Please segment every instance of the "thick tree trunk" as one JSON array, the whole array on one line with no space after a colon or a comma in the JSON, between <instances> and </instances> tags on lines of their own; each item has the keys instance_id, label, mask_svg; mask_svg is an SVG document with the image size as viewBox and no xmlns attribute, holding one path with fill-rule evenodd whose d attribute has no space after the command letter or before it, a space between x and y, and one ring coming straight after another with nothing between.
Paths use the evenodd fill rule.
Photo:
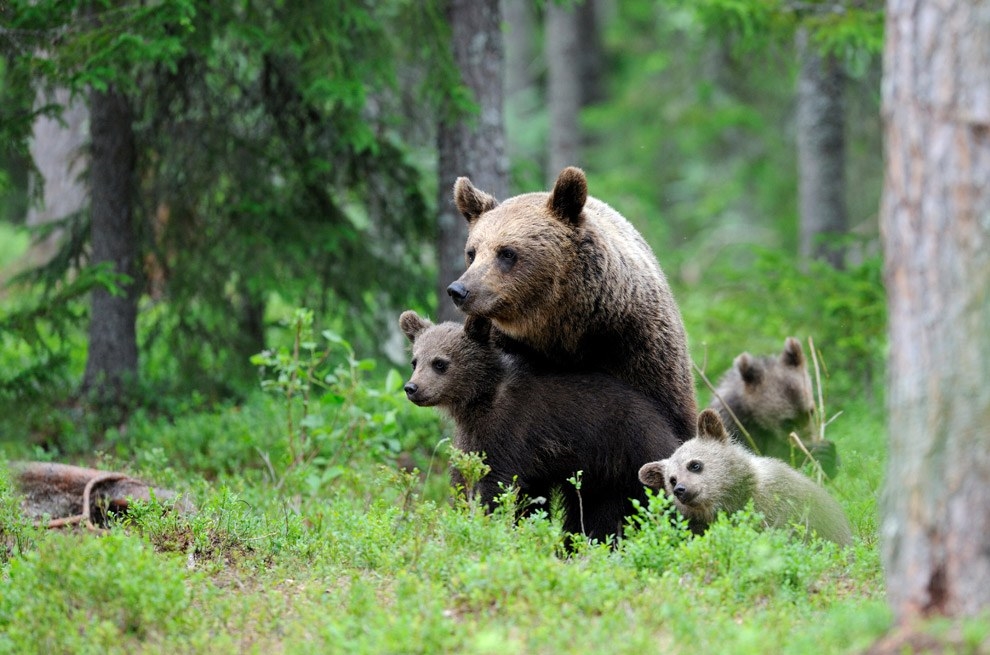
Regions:
<instances>
[{"instance_id":1,"label":"thick tree trunk","mask_svg":"<svg viewBox=\"0 0 990 655\"><path fill-rule=\"evenodd\" d=\"M123 286L123 293L115 296L103 288L93 291L89 335L89 347L82 390L109 402L123 390L124 383L137 374L136 316L139 286L136 279L138 272L138 249L132 214L135 147L131 112L126 97L112 89L105 92L92 91L90 104L92 141L90 171L92 264L111 263L114 271L128 275L132 281Z\"/></svg>"},{"instance_id":2,"label":"thick tree trunk","mask_svg":"<svg viewBox=\"0 0 990 655\"><path fill-rule=\"evenodd\" d=\"M885 255L885 280L889 297L889 462L882 506L882 540L889 601L901 624L928 614L971 616L990 608L990 386L990 114L990 10L982 0L939 2L932 0L892 0L888 1L882 94L885 135L885 185L880 213Z\"/></svg>"},{"instance_id":3,"label":"thick tree trunk","mask_svg":"<svg viewBox=\"0 0 990 655\"><path fill-rule=\"evenodd\" d=\"M475 186L501 199L506 198L508 183L503 107L504 50L502 42L500 0L451 0L448 7L448 19L451 27L454 57L459 67L464 84L470 89L479 107L479 114L458 121L441 124L439 130L438 251L438 320L462 320L463 316L449 300L445 289L464 271L464 248L467 232L467 223L453 205L452 194L453 184L458 176L469 176Z\"/></svg>"},{"instance_id":4,"label":"thick tree trunk","mask_svg":"<svg viewBox=\"0 0 990 655\"><path fill-rule=\"evenodd\" d=\"M797 143L799 178L800 252L802 260L823 259L840 269L844 263L844 250L838 238L844 236L848 229L845 176L845 141L844 74L838 61L832 56L822 56L810 41L806 30L800 29L796 37L796 46L800 63L797 99Z\"/></svg>"},{"instance_id":5,"label":"thick tree trunk","mask_svg":"<svg viewBox=\"0 0 990 655\"><path fill-rule=\"evenodd\" d=\"M547 103L549 111L549 143L547 181L551 187L562 169L571 165L581 165L580 148L580 135L578 119L582 95L579 38L579 17L575 6L563 6L551 1L546 8L546 25L545 46L548 69Z\"/></svg>"}]
</instances>

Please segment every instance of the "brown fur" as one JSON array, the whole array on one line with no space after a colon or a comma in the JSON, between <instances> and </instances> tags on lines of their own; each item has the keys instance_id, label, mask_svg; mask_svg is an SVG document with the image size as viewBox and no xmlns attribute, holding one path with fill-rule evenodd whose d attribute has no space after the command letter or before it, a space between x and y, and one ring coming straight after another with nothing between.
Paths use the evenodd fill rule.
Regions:
<instances>
[{"instance_id":1,"label":"brown fur","mask_svg":"<svg viewBox=\"0 0 990 655\"><path fill-rule=\"evenodd\" d=\"M807 441L813 436L815 405L806 360L800 342L789 336L780 355L755 357L745 352L736 358L732 367L719 381L709 407L717 411L724 425L733 430L735 423L726 407L731 409L753 439L758 450L758 454L775 457L789 461L791 452L790 432L796 432L802 440ZM745 445L749 445L745 439L740 440Z\"/></svg>"},{"instance_id":2,"label":"brown fur","mask_svg":"<svg viewBox=\"0 0 990 655\"><path fill-rule=\"evenodd\" d=\"M470 225L466 248L467 271L447 289L455 303L469 315L486 317L494 323L502 345L546 364L552 370L603 372L621 379L652 398L681 441L693 435L696 404L686 338L681 316L665 277L649 245L628 221L605 203L589 196L584 171L571 167L561 172L551 193L527 193L501 202L474 187L467 178L458 178L454 188L455 203Z\"/></svg>"},{"instance_id":3,"label":"brown fur","mask_svg":"<svg viewBox=\"0 0 990 655\"><path fill-rule=\"evenodd\" d=\"M464 326L450 321L436 326L409 310L400 316L400 326L412 343L413 374L404 388L410 401L422 406L434 406L448 414L455 424L454 445L465 451L484 452L491 471L475 489L487 505L501 492L500 485L517 484L525 496L549 498L551 489L559 486L565 497L565 529L576 534L582 532L582 511L586 535L601 540L620 532L624 517L633 512L631 497L645 502L645 492L636 475L641 463L671 454L679 443L666 421L649 398L610 376L599 374L549 374L531 370L520 357L503 353L490 339L491 326L488 319L469 317ZM568 479L578 471L582 472L581 505ZM464 482L455 474L455 484Z\"/></svg>"},{"instance_id":4,"label":"brown fur","mask_svg":"<svg viewBox=\"0 0 990 655\"><path fill-rule=\"evenodd\" d=\"M640 480L648 486L665 489L695 531L703 531L713 522L719 512L732 513L744 508L751 498L756 510L763 514L767 526L784 528L798 522L819 536L843 545L851 543L852 537L848 522L839 504L819 485L778 459L757 456L730 439L716 411L706 408L699 416L697 437L684 443L667 459L646 464L639 471Z\"/></svg>"}]
</instances>

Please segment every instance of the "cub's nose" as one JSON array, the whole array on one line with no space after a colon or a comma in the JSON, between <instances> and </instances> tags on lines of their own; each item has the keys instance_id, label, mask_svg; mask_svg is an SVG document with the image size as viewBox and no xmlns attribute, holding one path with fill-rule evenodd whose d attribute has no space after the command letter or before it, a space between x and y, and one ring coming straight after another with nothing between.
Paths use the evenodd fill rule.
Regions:
<instances>
[{"instance_id":1,"label":"cub's nose","mask_svg":"<svg viewBox=\"0 0 990 655\"><path fill-rule=\"evenodd\" d=\"M673 488L673 493L677 498L681 499L686 495L687 491L686 487L682 484L678 484Z\"/></svg>"},{"instance_id":2,"label":"cub's nose","mask_svg":"<svg viewBox=\"0 0 990 655\"><path fill-rule=\"evenodd\" d=\"M460 306L465 302L469 293L468 289L460 281L455 281L448 286L447 291L448 294L452 299L455 305Z\"/></svg>"},{"instance_id":3,"label":"cub's nose","mask_svg":"<svg viewBox=\"0 0 990 655\"><path fill-rule=\"evenodd\" d=\"M415 394L418 390L418 385L412 382L407 382L404 386L404 390L407 396L411 396Z\"/></svg>"}]
</instances>

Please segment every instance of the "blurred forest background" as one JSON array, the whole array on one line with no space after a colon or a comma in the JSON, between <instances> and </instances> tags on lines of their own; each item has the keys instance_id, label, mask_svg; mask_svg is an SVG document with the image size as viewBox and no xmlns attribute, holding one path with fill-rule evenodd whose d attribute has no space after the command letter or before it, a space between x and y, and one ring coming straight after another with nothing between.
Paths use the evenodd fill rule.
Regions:
<instances>
[{"instance_id":1,"label":"blurred forest background","mask_svg":"<svg viewBox=\"0 0 990 655\"><path fill-rule=\"evenodd\" d=\"M0 257L4 283L0 305L0 411L4 437L57 451L99 445L135 411L170 417L198 408L245 402L259 387L257 353L295 338L290 318L299 306L313 311L308 329L331 336L378 379L407 358L395 319L404 308L457 318L442 290L462 266L463 222L449 202L453 178L463 174L498 197L547 188L563 165L584 167L592 194L614 206L644 233L676 290L697 364L714 380L739 352L778 353L785 336L814 337L830 395L882 405L885 318L877 224L881 177L879 94L882 3L591 0L545 4L516 0L477 2L208 3L174 0L151 4L6 0L0 4Z\"/></svg>"}]
</instances>

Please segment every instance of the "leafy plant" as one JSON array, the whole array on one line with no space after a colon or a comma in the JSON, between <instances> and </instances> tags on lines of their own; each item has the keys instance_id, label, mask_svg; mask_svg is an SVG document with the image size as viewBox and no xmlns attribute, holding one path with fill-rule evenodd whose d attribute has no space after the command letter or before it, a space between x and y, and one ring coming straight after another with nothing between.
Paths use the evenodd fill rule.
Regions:
<instances>
[{"instance_id":1,"label":"leafy plant","mask_svg":"<svg viewBox=\"0 0 990 655\"><path fill-rule=\"evenodd\" d=\"M277 488L281 488L289 475L301 475L303 484L312 491L331 482L349 469L349 461L361 450L361 456L373 459L397 454L401 444L396 436L397 424L395 407L377 411L364 402L370 399L378 399L382 396L365 388L363 374L374 369L374 360L357 360L350 344L332 330L321 331L322 345L313 334L314 313L307 309L297 309L288 321L293 343L289 346L268 349L252 357L250 362L260 368L262 376L261 388L281 398L284 412L285 461L273 461L267 452L259 451ZM386 384L395 385L394 376L389 376Z\"/></svg>"}]
</instances>

